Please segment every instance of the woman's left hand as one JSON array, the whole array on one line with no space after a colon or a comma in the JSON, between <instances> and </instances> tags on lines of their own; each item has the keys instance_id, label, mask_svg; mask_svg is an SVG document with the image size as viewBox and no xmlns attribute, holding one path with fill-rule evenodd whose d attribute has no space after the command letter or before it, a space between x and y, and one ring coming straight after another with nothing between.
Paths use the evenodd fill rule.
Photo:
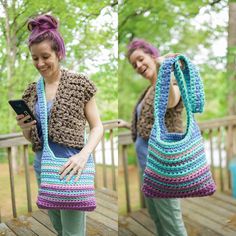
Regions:
<instances>
[{"instance_id":1,"label":"woman's left hand","mask_svg":"<svg viewBox=\"0 0 236 236\"><path fill-rule=\"evenodd\" d=\"M60 178L61 179L65 178L67 175L66 181L68 181L73 177L71 176L76 175L76 177L74 181L77 182L80 177L81 174L87 162L89 155L86 155L82 154L82 150L81 152L69 158L67 162L60 168L59 173L61 175Z\"/></svg>"}]
</instances>

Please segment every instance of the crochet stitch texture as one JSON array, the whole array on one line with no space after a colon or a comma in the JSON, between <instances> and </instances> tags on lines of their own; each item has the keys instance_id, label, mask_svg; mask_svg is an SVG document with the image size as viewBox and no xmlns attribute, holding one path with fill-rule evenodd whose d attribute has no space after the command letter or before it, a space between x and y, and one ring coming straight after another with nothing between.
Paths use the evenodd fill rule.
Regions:
<instances>
[{"instance_id":1,"label":"crochet stitch texture","mask_svg":"<svg viewBox=\"0 0 236 236\"><path fill-rule=\"evenodd\" d=\"M50 139L55 142L59 144L63 144L69 147L77 148L81 149L84 145L84 130L86 123L86 119L84 110L87 102L93 97L96 92L96 88L91 80L88 79L85 75L76 73L76 72L61 68L61 77L56 94L56 96L53 102L48 123L48 128ZM37 99L37 92L36 83L31 83L25 91L22 97L28 105L32 112L35 114L35 106ZM42 150L42 144L38 135L37 127L33 126L31 130L31 136L33 152L34 151Z\"/></svg>"},{"instance_id":2,"label":"crochet stitch texture","mask_svg":"<svg viewBox=\"0 0 236 236\"><path fill-rule=\"evenodd\" d=\"M156 92L154 102L154 115L155 119L148 143L148 148L147 165L144 174L144 181L142 189L146 197L165 198L173 198L194 197L212 195L215 191L216 187L208 166L205 154L203 140L198 126L195 121L193 113L202 112L204 107L204 94L203 85L197 68L193 65L189 59L182 55L173 58L169 58L165 60L160 69L156 85ZM168 133L164 120L165 114L167 107L169 92L171 72L172 66L174 66L174 73L178 83L183 101L186 108L187 118L187 127L185 133ZM177 60L183 60L185 65L184 71L182 71Z\"/></svg>"},{"instance_id":3,"label":"crochet stitch texture","mask_svg":"<svg viewBox=\"0 0 236 236\"><path fill-rule=\"evenodd\" d=\"M65 178L60 180L59 168L69 160L66 158L60 157L56 157L49 147L48 140L48 131L47 110L43 78L40 78L37 85L37 92L39 103L40 119L42 127L43 139L43 150L41 168L41 182L38 196L37 200L37 204L39 208L48 209L67 209L71 210L92 211L96 208L96 204L94 184L95 168L94 161L91 155L88 160L85 167L82 172L78 181L76 182L74 181L76 177L75 174L68 183Z\"/></svg>"},{"instance_id":4,"label":"crochet stitch texture","mask_svg":"<svg viewBox=\"0 0 236 236\"><path fill-rule=\"evenodd\" d=\"M155 86L151 86L151 91L147 97L145 97L147 91L150 87L149 86L143 93L138 100L135 106L133 111L133 115L131 125L131 132L134 143L138 135L144 139L148 141L154 121L154 106L153 106L155 94ZM182 123L182 118L181 116L183 108L183 103L181 98L179 102L176 107L170 108L168 108L165 115L165 123L167 128L169 132L182 132L183 128ZM139 117L137 117L137 107L138 105L142 100L143 102L141 109L141 112Z\"/></svg>"}]
</instances>

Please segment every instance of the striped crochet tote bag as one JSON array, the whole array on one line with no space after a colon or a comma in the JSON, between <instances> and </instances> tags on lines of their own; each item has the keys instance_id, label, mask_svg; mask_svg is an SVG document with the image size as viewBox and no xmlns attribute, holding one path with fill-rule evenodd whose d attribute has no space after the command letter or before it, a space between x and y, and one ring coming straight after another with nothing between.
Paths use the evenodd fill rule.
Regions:
<instances>
[{"instance_id":1,"label":"striped crochet tote bag","mask_svg":"<svg viewBox=\"0 0 236 236\"><path fill-rule=\"evenodd\" d=\"M45 94L44 84L44 80L41 76L37 84L37 94L39 102L40 119L42 128L43 140L42 162L41 165L41 182L37 199L37 204L39 208L48 209L66 209L70 210L93 211L96 207L95 191L94 186L95 167L93 157L90 155L85 167L82 172L80 178L76 183L74 180L77 176L73 176L69 182L66 182L65 178L61 180L60 178L59 171L60 167L69 159L61 157L56 157L50 148L48 142L48 127L46 99Z\"/></svg>"},{"instance_id":2,"label":"striped crochet tote bag","mask_svg":"<svg viewBox=\"0 0 236 236\"><path fill-rule=\"evenodd\" d=\"M146 197L157 198L173 198L196 197L211 195L215 192L216 187L211 174L205 155L203 140L198 126L194 118L194 112L203 112L204 100L204 94L203 85L197 68L192 64L190 60L183 55L180 55L174 58L169 58L165 60L160 68L156 85L154 104L154 115L155 119L148 142L148 148L147 165L144 172L144 181L141 189ZM172 68L174 68L174 73L178 83L183 101L186 109L187 123L185 133L168 133L165 123L165 115L167 107L169 92L171 73ZM185 68L181 70L178 60L184 60Z\"/></svg>"}]
</instances>

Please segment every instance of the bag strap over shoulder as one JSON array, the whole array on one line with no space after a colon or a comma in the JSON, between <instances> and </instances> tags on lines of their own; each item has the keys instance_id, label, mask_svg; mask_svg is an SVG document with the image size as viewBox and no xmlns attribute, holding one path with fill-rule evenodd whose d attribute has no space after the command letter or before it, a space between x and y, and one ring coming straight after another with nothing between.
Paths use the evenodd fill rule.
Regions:
<instances>
[{"instance_id":1,"label":"bag strap over shoulder","mask_svg":"<svg viewBox=\"0 0 236 236\"><path fill-rule=\"evenodd\" d=\"M177 78L176 72L177 68L176 66L179 62L177 61L182 60L184 63L184 70L180 69L182 73L179 74L179 80L176 78L180 89L181 90L180 83L180 79L183 80L183 84L181 83L186 89L188 99L189 107L192 113L202 112L204 108L205 99L203 85L198 69L186 56L182 55L178 55L177 57L173 58L167 58L163 63L160 68L156 85L156 94L161 85L162 92L161 97L161 104L158 106L162 106L162 113L165 113L167 106L169 92L171 73L172 68L174 68L175 77ZM154 103L158 103L156 98ZM162 116L164 114L158 114ZM157 108L157 106L159 105L155 104ZM187 105L185 104L185 105L187 109ZM184 77L182 79L180 77Z\"/></svg>"},{"instance_id":2,"label":"bag strap over shoulder","mask_svg":"<svg viewBox=\"0 0 236 236\"><path fill-rule=\"evenodd\" d=\"M39 108L39 113L41 125L43 137L44 147L46 144L49 148L48 141L48 125L47 104L45 94L44 84L44 80L42 76L37 83L37 92Z\"/></svg>"},{"instance_id":3,"label":"bag strap over shoulder","mask_svg":"<svg viewBox=\"0 0 236 236\"><path fill-rule=\"evenodd\" d=\"M167 108L169 93L170 84L171 76L171 72L174 65L174 71L177 82L178 83L182 98L184 104L186 108L188 121L192 115L187 89L184 82L183 74L178 64L178 60L175 59L177 58L167 58L163 63L160 68L158 75L158 77L155 90L154 109L155 122L158 122L158 127L160 127L161 133L167 133L167 132L164 119L165 119L165 115Z\"/></svg>"},{"instance_id":4,"label":"bag strap over shoulder","mask_svg":"<svg viewBox=\"0 0 236 236\"><path fill-rule=\"evenodd\" d=\"M178 55L175 59L176 59L175 64L179 60L180 60L184 62L184 66L183 73L185 82L187 87L187 91L191 106L191 111L194 113L199 113L203 112L205 101L204 90L202 80L198 69L186 56L182 55Z\"/></svg>"}]
</instances>

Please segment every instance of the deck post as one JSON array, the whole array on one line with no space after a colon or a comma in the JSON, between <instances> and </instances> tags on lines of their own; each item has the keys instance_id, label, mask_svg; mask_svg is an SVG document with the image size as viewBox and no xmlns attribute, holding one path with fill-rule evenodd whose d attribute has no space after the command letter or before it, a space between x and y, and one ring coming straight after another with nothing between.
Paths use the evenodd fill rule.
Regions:
<instances>
[{"instance_id":1,"label":"deck post","mask_svg":"<svg viewBox=\"0 0 236 236\"><path fill-rule=\"evenodd\" d=\"M12 205L13 217L16 218L17 216L16 208L15 195L14 180L14 176L12 162L12 152L11 147L9 147L7 148L8 156L9 167L10 181L11 195Z\"/></svg>"},{"instance_id":2,"label":"deck post","mask_svg":"<svg viewBox=\"0 0 236 236\"><path fill-rule=\"evenodd\" d=\"M122 145L122 151L123 163L124 173L125 183L126 199L127 200L126 203L127 211L128 213L131 212L130 201L129 186L128 171L127 154L127 145Z\"/></svg>"},{"instance_id":3,"label":"deck post","mask_svg":"<svg viewBox=\"0 0 236 236\"><path fill-rule=\"evenodd\" d=\"M30 180L29 175L28 158L28 145L24 145L23 147L23 151L24 155L23 154L24 162L25 176L26 186L27 194L27 198L28 212L32 212L32 204L31 193Z\"/></svg>"}]
</instances>

